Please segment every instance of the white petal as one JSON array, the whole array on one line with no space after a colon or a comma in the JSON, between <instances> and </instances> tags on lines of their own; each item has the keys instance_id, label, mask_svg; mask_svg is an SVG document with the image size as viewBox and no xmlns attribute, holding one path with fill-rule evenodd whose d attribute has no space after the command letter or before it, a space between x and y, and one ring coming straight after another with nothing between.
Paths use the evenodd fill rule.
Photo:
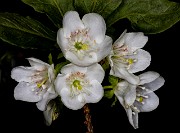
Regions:
<instances>
[{"instance_id":1,"label":"white petal","mask_svg":"<svg viewBox=\"0 0 180 133\"><path fill-rule=\"evenodd\" d=\"M120 36L114 43L113 45L118 45L120 48L123 44L124 46L124 35L126 34L127 30L124 30L124 31Z\"/></svg>"},{"instance_id":2,"label":"white petal","mask_svg":"<svg viewBox=\"0 0 180 133\"><path fill-rule=\"evenodd\" d=\"M129 108L127 109L125 109L128 117L128 119L131 125L136 129L138 128L138 113L137 112L133 112L136 114L133 114L131 109Z\"/></svg>"},{"instance_id":3,"label":"white petal","mask_svg":"<svg viewBox=\"0 0 180 133\"><path fill-rule=\"evenodd\" d=\"M62 74L58 74L56 78L54 83L56 92L59 94L60 94L61 89L65 87L67 87L66 82L66 75Z\"/></svg>"},{"instance_id":4,"label":"white petal","mask_svg":"<svg viewBox=\"0 0 180 133\"><path fill-rule=\"evenodd\" d=\"M134 102L136 98L136 86L134 85L129 84L128 89L126 92L125 96L124 97L125 103L129 106L131 106Z\"/></svg>"},{"instance_id":5,"label":"white petal","mask_svg":"<svg viewBox=\"0 0 180 133\"><path fill-rule=\"evenodd\" d=\"M153 93L149 93L145 95L149 97L147 98L143 98L143 100L144 104L141 103L136 101L134 104L141 112L149 112L157 108L159 104L159 99L156 94L152 92Z\"/></svg>"},{"instance_id":6,"label":"white petal","mask_svg":"<svg viewBox=\"0 0 180 133\"><path fill-rule=\"evenodd\" d=\"M140 81L140 83L138 84L142 85L146 83L149 83L153 81L159 77L160 76L159 73L153 71L149 71L147 72L146 72L142 74L139 75Z\"/></svg>"},{"instance_id":7,"label":"white petal","mask_svg":"<svg viewBox=\"0 0 180 133\"><path fill-rule=\"evenodd\" d=\"M52 94L48 92L47 92L43 95L43 99L41 100L37 103L36 104L37 108L42 111L45 111L46 109L46 107L49 101L57 97L57 94Z\"/></svg>"},{"instance_id":8,"label":"white petal","mask_svg":"<svg viewBox=\"0 0 180 133\"><path fill-rule=\"evenodd\" d=\"M109 55L112 48L112 38L108 36L106 36L104 40L101 44L98 45L100 45L99 50L97 53L98 62L105 58L108 54Z\"/></svg>"},{"instance_id":9,"label":"white petal","mask_svg":"<svg viewBox=\"0 0 180 133\"><path fill-rule=\"evenodd\" d=\"M11 78L17 81L18 82L24 81L27 82L32 82L31 76L35 73L35 71L32 67L28 67L20 66L18 67L16 67L12 69L11 74Z\"/></svg>"},{"instance_id":10,"label":"white petal","mask_svg":"<svg viewBox=\"0 0 180 133\"><path fill-rule=\"evenodd\" d=\"M83 67L77 66L71 63L72 64L68 64L63 67L62 66L61 73L64 74L69 74L73 73L78 72L86 73L87 69L87 67Z\"/></svg>"},{"instance_id":11,"label":"white petal","mask_svg":"<svg viewBox=\"0 0 180 133\"><path fill-rule=\"evenodd\" d=\"M98 81L94 80L89 83L93 86L86 88L88 93L86 94L85 92L84 97L86 103L95 103L99 102L102 98L104 94L103 87L102 86Z\"/></svg>"},{"instance_id":12,"label":"white petal","mask_svg":"<svg viewBox=\"0 0 180 133\"><path fill-rule=\"evenodd\" d=\"M76 96L72 97L71 94L70 89L68 88L62 88L62 90L60 92L61 99L64 105L68 108L73 110L77 110L82 108L85 104L85 102L81 102L78 96Z\"/></svg>"},{"instance_id":13,"label":"white petal","mask_svg":"<svg viewBox=\"0 0 180 133\"><path fill-rule=\"evenodd\" d=\"M54 65L52 64L48 69L48 75L50 84L51 83L53 82L55 78Z\"/></svg>"},{"instance_id":14,"label":"white petal","mask_svg":"<svg viewBox=\"0 0 180 133\"><path fill-rule=\"evenodd\" d=\"M93 52L92 52L87 55L86 54L82 60L81 60L77 57L78 56L73 53L69 51L67 51L65 55L66 59L73 63L74 64L78 65L79 66L88 66L94 64L92 63L97 63L98 62L97 57L97 53Z\"/></svg>"},{"instance_id":15,"label":"white petal","mask_svg":"<svg viewBox=\"0 0 180 133\"><path fill-rule=\"evenodd\" d=\"M41 71L47 67L51 66L50 65L38 59L34 58L27 58L28 62L29 60L30 65L36 69Z\"/></svg>"},{"instance_id":16,"label":"white petal","mask_svg":"<svg viewBox=\"0 0 180 133\"><path fill-rule=\"evenodd\" d=\"M120 96L120 97L124 98L125 95L128 89L129 83L126 81L122 81L118 83L114 91L114 92L116 96Z\"/></svg>"},{"instance_id":17,"label":"white petal","mask_svg":"<svg viewBox=\"0 0 180 133\"><path fill-rule=\"evenodd\" d=\"M50 102L49 104L48 102L47 109L44 111L43 112L44 118L47 126L50 126L52 122L53 109L53 105L54 106L52 102Z\"/></svg>"},{"instance_id":18,"label":"white petal","mask_svg":"<svg viewBox=\"0 0 180 133\"><path fill-rule=\"evenodd\" d=\"M129 83L137 85L135 84L139 84L139 77L131 73L130 74L126 68L122 68L118 67L120 68L114 67L114 73L111 69L110 73L111 75L124 79L128 81Z\"/></svg>"},{"instance_id":19,"label":"white petal","mask_svg":"<svg viewBox=\"0 0 180 133\"><path fill-rule=\"evenodd\" d=\"M133 112L136 114L133 114L132 119L133 117L133 122L134 126L133 126L136 130L139 126L138 125L138 112Z\"/></svg>"},{"instance_id":20,"label":"white petal","mask_svg":"<svg viewBox=\"0 0 180 133\"><path fill-rule=\"evenodd\" d=\"M96 63L97 64L92 65L88 67L87 66L87 70L86 74L89 80L91 81L92 80L96 80L100 83L102 83L103 79L104 79L105 73L102 67L100 66L102 65L100 65Z\"/></svg>"},{"instance_id":21,"label":"white petal","mask_svg":"<svg viewBox=\"0 0 180 133\"><path fill-rule=\"evenodd\" d=\"M130 73L134 73L145 70L150 64L151 59L151 55L146 51L141 49L138 49L136 52L138 53L132 56L129 56L129 58L133 57L131 58L136 60L138 60L132 64L129 70Z\"/></svg>"},{"instance_id":22,"label":"white petal","mask_svg":"<svg viewBox=\"0 0 180 133\"><path fill-rule=\"evenodd\" d=\"M82 19L83 23L84 23L85 27L89 29L89 32L88 32L91 38L94 40L98 43L102 43L103 39L104 41L106 29L106 25L104 20L103 17L95 13L87 13L89 14L84 15Z\"/></svg>"},{"instance_id":23,"label":"white petal","mask_svg":"<svg viewBox=\"0 0 180 133\"><path fill-rule=\"evenodd\" d=\"M65 55L66 51L67 47L68 49L69 44L67 43L69 43L67 37L65 37L63 28L60 28L57 33L57 42L60 48L64 55Z\"/></svg>"},{"instance_id":24,"label":"white petal","mask_svg":"<svg viewBox=\"0 0 180 133\"><path fill-rule=\"evenodd\" d=\"M148 89L152 91L156 91L158 89L163 86L165 81L163 77L162 78L161 76L157 78L153 81L149 83L142 85L147 89Z\"/></svg>"},{"instance_id":25,"label":"white petal","mask_svg":"<svg viewBox=\"0 0 180 133\"><path fill-rule=\"evenodd\" d=\"M134 102L136 98L136 86L128 83L127 81L123 81L119 83L118 83L116 88L114 92L116 96L119 96L123 98L124 103L123 103L125 107L127 106L131 106Z\"/></svg>"},{"instance_id":26,"label":"white petal","mask_svg":"<svg viewBox=\"0 0 180 133\"><path fill-rule=\"evenodd\" d=\"M122 97L115 92L114 93L122 106L125 108L124 101L123 97Z\"/></svg>"},{"instance_id":27,"label":"white petal","mask_svg":"<svg viewBox=\"0 0 180 133\"><path fill-rule=\"evenodd\" d=\"M125 45L127 45L129 48L130 46L131 52L137 51L136 50L141 48L144 47L144 46L147 42L148 41L148 37L147 36L143 36L145 35L141 32L134 32L130 33L127 33L124 35Z\"/></svg>"},{"instance_id":28,"label":"white petal","mask_svg":"<svg viewBox=\"0 0 180 133\"><path fill-rule=\"evenodd\" d=\"M43 97L36 94L31 90L33 89L38 85L34 84L30 84L25 82L20 82L15 88L14 92L14 96L16 100L20 100L30 102L37 102L41 100L42 98Z\"/></svg>"},{"instance_id":29,"label":"white petal","mask_svg":"<svg viewBox=\"0 0 180 133\"><path fill-rule=\"evenodd\" d=\"M80 18L78 13L75 11L69 11L67 12L66 12L63 18L63 25L64 33L66 37L70 37L71 33L72 32L76 32L74 31L80 30L84 28L84 25Z\"/></svg>"}]
</instances>

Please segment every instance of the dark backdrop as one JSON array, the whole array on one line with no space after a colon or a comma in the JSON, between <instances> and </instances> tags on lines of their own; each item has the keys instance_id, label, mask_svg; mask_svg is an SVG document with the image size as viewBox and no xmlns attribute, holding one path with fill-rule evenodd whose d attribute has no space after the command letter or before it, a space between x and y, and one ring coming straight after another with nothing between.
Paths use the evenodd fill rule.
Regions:
<instances>
[{"instance_id":1,"label":"dark backdrop","mask_svg":"<svg viewBox=\"0 0 180 133\"><path fill-rule=\"evenodd\" d=\"M179 52L180 38L180 24L177 23L169 29L159 34L148 35L149 39L147 45L143 48L148 51L149 51L152 57L151 65L145 71L151 70L160 73L164 77L166 81L164 86L155 92L159 96L160 100L160 104L157 109L151 112L147 113L139 113L139 129L134 129L129 123L126 114L124 110L118 102L116 104L114 107L110 107L112 101L108 100L104 98L98 103L94 104L90 104L91 113L92 117L92 121L94 128L94 132L97 133L103 132L106 133L131 133L138 132L138 133L163 131L167 129L173 132L177 130L177 126L178 122L179 113L178 109L179 103L179 62L180 62L179 58L180 50ZM33 131L67 133L71 132L78 133L85 133L85 128L83 122L84 121L83 110L72 111L72 110L65 108L61 113L59 118L49 127L45 126L42 112L37 109L35 103L31 103L20 101L14 100L13 94L14 88L18 83L10 78L10 72L13 67L21 65L29 65L25 58L33 56L34 57L39 58L45 61L47 58L48 53L44 52L40 50L26 50L12 46L0 40L0 54L1 56L8 51L14 55L9 57L6 60L0 63L0 94L1 104L0 109L2 113L0 113L1 117L0 118L1 123L0 125L0 129L6 129L3 131L24 132ZM15 12L20 14L24 16L31 16L36 19L42 21L48 26L51 26L46 16L42 14L37 13L30 7L24 4L19 0L4 0L4 2L0 4L0 12ZM121 33L125 29L133 30L130 27L130 23L126 20L122 20L121 23L115 24L115 27L120 27L118 33L117 31L118 37Z\"/></svg>"}]
</instances>

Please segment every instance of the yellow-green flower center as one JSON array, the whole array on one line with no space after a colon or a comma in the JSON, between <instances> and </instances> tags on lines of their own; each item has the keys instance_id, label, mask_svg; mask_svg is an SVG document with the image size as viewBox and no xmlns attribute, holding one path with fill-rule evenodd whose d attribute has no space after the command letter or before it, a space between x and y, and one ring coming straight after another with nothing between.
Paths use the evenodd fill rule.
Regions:
<instances>
[{"instance_id":1,"label":"yellow-green flower center","mask_svg":"<svg viewBox=\"0 0 180 133\"><path fill-rule=\"evenodd\" d=\"M76 42L74 46L77 50L88 50L89 46L88 45L81 42Z\"/></svg>"},{"instance_id":2,"label":"yellow-green flower center","mask_svg":"<svg viewBox=\"0 0 180 133\"><path fill-rule=\"evenodd\" d=\"M137 101L141 103L143 102L144 98L142 96L138 96L140 97L136 98Z\"/></svg>"},{"instance_id":3,"label":"yellow-green flower center","mask_svg":"<svg viewBox=\"0 0 180 133\"><path fill-rule=\"evenodd\" d=\"M79 80L74 80L73 82L73 86L79 90L82 90L82 88L81 84Z\"/></svg>"}]
</instances>

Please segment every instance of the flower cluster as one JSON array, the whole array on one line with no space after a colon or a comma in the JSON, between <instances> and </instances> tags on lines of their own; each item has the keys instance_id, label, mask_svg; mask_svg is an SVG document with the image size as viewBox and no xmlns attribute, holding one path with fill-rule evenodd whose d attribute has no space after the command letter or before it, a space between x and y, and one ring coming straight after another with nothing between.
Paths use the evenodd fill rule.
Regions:
<instances>
[{"instance_id":1,"label":"flower cluster","mask_svg":"<svg viewBox=\"0 0 180 133\"><path fill-rule=\"evenodd\" d=\"M129 33L125 30L119 38L113 43L112 38L106 35L106 23L101 15L94 13L85 14L80 20L79 14L75 11L69 11L64 15L63 22L63 27L58 30L57 35L57 43L64 56L70 63L63 66L57 75L53 64L50 65L36 58L27 58L31 66L29 67L19 66L12 69L11 78L19 82L14 91L14 95L15 99L30 102L36 102L37 108L44 112L44 116L48 126L51 125L52 121L58 117L58 109L54 100L59 97L63 104L68 108L74 110L80 109L87 103L97 103L103 98L106 86L103 87L102 83L105 77L106 79L105 70L102 66L102 61L107 63L110 68L109 75L114 79L118 79L116 83L113 83L111 87L109 88L117 98L126 111L130 123L134 128L138 128L138 113L152 111L158 106L159 102L158 98L154 91L160 88L164 84L164 80L158 73L151 71L138 75L134 74L144 70L150 65L151 57L149 53L142 49L149 39L141 32L135 32Z\"/></svg>"}]
</instances>

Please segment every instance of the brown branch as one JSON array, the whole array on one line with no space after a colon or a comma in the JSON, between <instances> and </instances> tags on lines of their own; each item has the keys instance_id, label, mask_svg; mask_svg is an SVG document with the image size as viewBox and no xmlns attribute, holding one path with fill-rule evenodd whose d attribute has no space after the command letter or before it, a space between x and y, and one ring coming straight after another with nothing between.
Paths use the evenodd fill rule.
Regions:
<instances>
[{"instance_id":1,"label":"brown branch","mask_svg":"<svg viewBox=\"0 0 180 133\"><path fill-rule=\"evenodd\" d=\"M87 132L85 133L93 133L93 128L91 120L90 110L88 104L85 104L83 108L84 110L85 117L85 121L84 124L85 124L87 128Z\"/></svg>"}]
</instances>

